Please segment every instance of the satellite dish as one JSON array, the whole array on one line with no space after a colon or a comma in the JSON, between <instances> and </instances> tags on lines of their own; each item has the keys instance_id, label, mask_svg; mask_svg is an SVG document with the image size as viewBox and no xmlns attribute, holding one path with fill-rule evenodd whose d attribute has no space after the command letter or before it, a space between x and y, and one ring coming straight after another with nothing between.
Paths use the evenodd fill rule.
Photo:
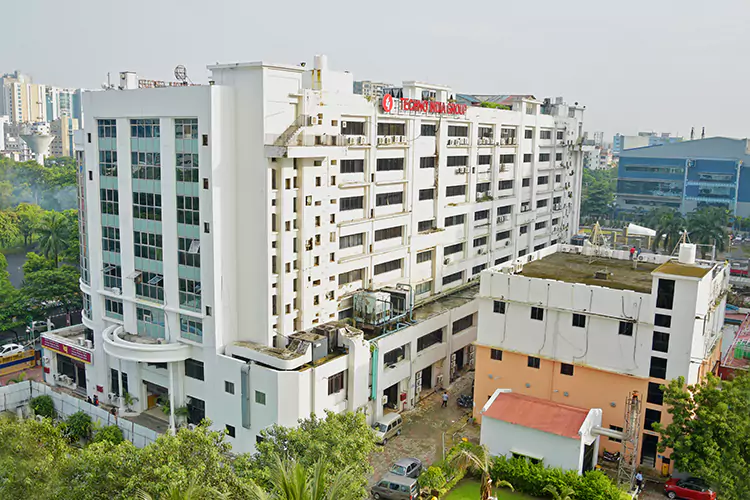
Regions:
<instances>
[{"instance_id":1,"label":"satellite dish","mask_svg":"<svg viewBox=\"0 0 750 500\"><path fill-rule=\"evenodd\" d=\"M177 80L182 82L186 82L188 80L187 73L186 69L184 65L177 65L174 71L174 75Z\"/></svg>"}]
</instances>

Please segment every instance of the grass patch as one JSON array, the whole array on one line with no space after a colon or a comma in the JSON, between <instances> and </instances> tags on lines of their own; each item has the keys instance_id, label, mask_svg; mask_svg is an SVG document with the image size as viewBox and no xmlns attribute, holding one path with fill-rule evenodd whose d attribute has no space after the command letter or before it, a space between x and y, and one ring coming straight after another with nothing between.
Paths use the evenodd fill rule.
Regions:
<instances>
[{"instance_id":1,"label":"grass patch","mask_svg":"<svg viewBox=\"0 0 750 500\"><path fill-rule=\"evenodd\" d=\"M480 496L479 494L480 486L479 481L467 478L462 480L450 491L442 498L445 500L478 500ZM533 500L536 498L520 493L513 492L507 488L493 488L493 496L496 496L498 500Z\"/></svg>"}]
</instances>

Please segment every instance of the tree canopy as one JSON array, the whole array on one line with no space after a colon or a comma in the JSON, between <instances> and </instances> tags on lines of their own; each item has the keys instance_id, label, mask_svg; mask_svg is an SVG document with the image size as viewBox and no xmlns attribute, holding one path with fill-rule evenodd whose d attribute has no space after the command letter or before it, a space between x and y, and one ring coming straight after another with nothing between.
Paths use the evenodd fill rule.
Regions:
<instances>
[{"instance_id":1,"label":"tree canopy","mask_svg":"<svg viewBox=\"0 0 750 500\"><path fill-rule=\"evenodd\" d=\"M581 215L584 217L609 217L612 213L612 205L614 198L617 174L616 169L600 170L583 169L582 190Z\"/></svg>"},{"instance_id":2,"label":"tree canopy","mask_svg":"<svg viewBox=\"0 0 750 500\"><path fill-rule=\"evenodd\" d=\"M678 470L701 477L710 483L717 491L720 498L728 500L745 499L750 488L750 476L747 472L750 467L750 391L750 375L743 374L731 381L722 381L709 373L707 378L697 385L686 385L683 377L671 381L664 391L664 404L673 421L667 425L654 424L654 428L661 434L659 449L662 453L668 448L672 449L671 459Z\"/></svg>"}]
</instances>

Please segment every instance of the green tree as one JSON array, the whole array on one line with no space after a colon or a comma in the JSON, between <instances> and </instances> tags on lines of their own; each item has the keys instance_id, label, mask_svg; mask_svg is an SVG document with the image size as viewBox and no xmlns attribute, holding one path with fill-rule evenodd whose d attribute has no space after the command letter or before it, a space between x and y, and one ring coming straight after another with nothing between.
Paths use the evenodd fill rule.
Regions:
<instances>
[{"instance_id":1,"label":"green tree","mask_svg":"<svg viewBox=\"0 0 750 500\"><path fill-rule=\"evenodd\" d=\"M30 275L41 270L50 270L55 269L55 265L54 261L34 252L28 252L26 255L26 260L22 267L24 275Z\"/></svg>"},{"instance_id":2,"label":"green tree","mask_svg":"<svg viewBox=\"0 0 750 500\"><path fill-rule=\"evenodd\" d=\"M700 250L702 258L706 258L709 246L714 245L717 252L722 252L726 250L728 237L727 228L729 216L726 210L715 207L707 207L695 211L689 214L687 221L690 239L694 243L701 244Z\"/></svg>"},{"instance_id":3,"label":"green tree","mask_svg":"<svg viewBox=\"0 0 750 500\"><path fill-rule=\"evenodd\" d=\"M258 485L253 486L249 496L254 500L353 500L364 497L357 495L347 487L347 483L350 478L347 468L330 474L326 459L322 458L315 463L311 471L298 461L289 459L284 460L274 455L269 472L269 489L265 490Z\"/></svg>"},{"instance_id":4,"label":"green tree","mask_svg":"<svg viewBox=\"0 0 750 500\"><path fill-rule=\"evenodd\" d=\"M39 240L39 248L48 259L52 255L55 265L58 266L59 255L69 247L70 243L70 224L67 218L59 212L46 212L42 218L38 226Z\"/></svg>"},{"instance_id":5,"label":"green tree","mask_svg":"<svg viewBox=\"0 0 750 500\"><path fill-rule=\"evenodd\" d=\"M86 440L90 438L93 430L93 425L91 417L86 413L82 411L71 414L65 421L65 432L67 437L72 441Z\"/></svg>"},{"instance_id":6,"label":"green tree","mask_svg":"<svg viewBox=\"0 0 750 500\"><path fill-rule=\"evenodd\" d=\"M701 383L687 386L683 377L671 381L664 391L664 404L673 421L668 425L654 424L654 428L661 434L659 452L672 448L671 458L676 469L701 477L716 487L719 498L730 500L746 499L750 486L750 448L747 444L750 434L750 376L746 374L739 375L733 381L722 381L709 373Z\"/></svg>"},{"instance_id":7,"label":"green tree","mask_svg":"<svg viewBox=\"0 0 750 500\"><path fill-rule=\"evenodd\" d=\"M480 483L480 500L488 500L492 494L492 483L491 474L492 464L489 452L486 447L473 444L468 442L464 442L455 447L447 458L450 464L458 470L463 470L474 469L481 474ZM508 481L498 481L494 487L507 487L513 490L513 486Z\"/></svg>"},{"instance_id":8,"label":"green tree","mask_svg":"<svg viewBox=\"0 0 750 500\"><path fill-rule=\"evenodd\" d=\"M115 445L116 445L124 441L124 438L121 429L116 425L110 425L97 430L92 439L93 443L105 441L108 441Z\"/></svg>"},{"instance_id":9,"label":"green tree","mask_svg":"<svg viewBox=\"0 0 750 500\"><path fill-rule=\"evenodd\" d=\"M0 211L0 245L7 247L11 246L20 236L21 234L19 230L18 218L15 212L9 211Z\"/></svg>"},{"instance_id":10,"label":"green tree","mask_svg":"<svg viewBox=\"0 0 750 500\"><path fill-rule=\"evenodd\" d=\"M58 306L63 307L66 312L80 309L82 305L79 283L79 272L70 266L64 265L51 270L43 269L24 276L24 282L21 292L31 312L37 317L44 317L48 311Z\"/></svg>"},{"instance_id":11,"label":"green tree","mask_svg":"<svg viewBox=\"0 0 750 500\"><path fill-rule=\"evenodd\" d=\"M186 488L178 485L171 485L164 494L159 497L159 500L218 500L231 498L231 495L222 494L213 488L209 488L195 481L191 481ZM136 500L155 500L157 499L141 489L136 495Z\"/></svg>"},{"instance_id":12,"label":"green tree","mask_svg":"<svg viewBox=\"0 0 750 500\"><path fill-rule=\"evenodd\" d=\"M19 331L24 329L29 309L27 302L19 290L15 289L11 283L9 277L7 270L7 261L4 255L0 252L0 332L12 331L16 334L17 340Z\"/></svg>"},{"instance_id":13,"label":"green tree","mask_svg":"<svg viewBox=\"0 0 750 500\"><path fill-rule=\"evenodd\" d=\"M48 395L41 395L30 399L29 405L34 414L38 416L42 416L46 418L54 418L56 414L52 397Z\"/></svg>"},{"instance_id":14,"label":"green tree","mask_svg":"<svg viewBox=\"0 0 750 500\"><path fill-rule=\"evenodd\" d=\"M15 212L17 216L18 226L19 231L24 240L24 246L28 246L33 240L34 234L41 221L44 212L39 205L25 203L21 203L16 207Z\"/></svg>"},{"instance_id":15,"label":"green tree","mask_svg":"<svg viewBox=\"0 0 750 500\"><path fill-rule=\"evenodd\" d=\"M666 208L660 208L651 212L647 217L647 223L656 233L652 241L652 249L657 250L660 245L664 251L670 252L674 249L686 227L686 222L680 213L674 210Z\"/></svg>"},{"instance_id":16,"label":"green tree","mask_svg":"<svg viewBox=\"0 0 750 500\"><path fill-rule=\"evenodd\" d=\"M300 419L298 427L290 428L275 425L261 432L263 439L256 447L257 453L252 456L241 456L236 463L238 472L266 489L270 486L271 472L276 464L276 456L284 460L294 459L309 472L322 460L326 460L327 473L331 478L339 471L349 469L349 479L346 484L344 494L352 498L364 498L367 494L367 477L372 471L368 459L369 454L376 448L371 430L366 421L365 415L360 412L347 412L338 414L328 411L323 419L313 415L309 419Z\"/></svg>"},{"instance_id":17,"label":"green tree","mask_svg":"<svg viewBox=\"0 0 750 500\"><path fill-rule=\"evenodd\" d=\"M607 217L611 216L616 184L616 169L592 171L584 168L582 182L582 191L581 214L585 217Z\"/></svg>"}]
</instances>

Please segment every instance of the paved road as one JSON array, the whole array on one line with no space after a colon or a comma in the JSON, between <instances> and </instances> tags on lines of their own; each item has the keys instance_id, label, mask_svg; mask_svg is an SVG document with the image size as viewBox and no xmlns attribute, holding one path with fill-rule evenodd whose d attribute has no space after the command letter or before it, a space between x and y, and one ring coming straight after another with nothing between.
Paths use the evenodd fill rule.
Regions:
<instances>
[{"instance_id":1,"label":"paved road","mask_svg":"<svg viewBox=\"0 0 750 500\"><path fill-rule=\"evenodd\" d=\"M10 275L10 280L14 287L20 288L23 280L23 273L22 266L26 260L26 254L22 252L22 253L5 254L5 257L8 263L8 271Z\"/></svg>"}]
</instances>

